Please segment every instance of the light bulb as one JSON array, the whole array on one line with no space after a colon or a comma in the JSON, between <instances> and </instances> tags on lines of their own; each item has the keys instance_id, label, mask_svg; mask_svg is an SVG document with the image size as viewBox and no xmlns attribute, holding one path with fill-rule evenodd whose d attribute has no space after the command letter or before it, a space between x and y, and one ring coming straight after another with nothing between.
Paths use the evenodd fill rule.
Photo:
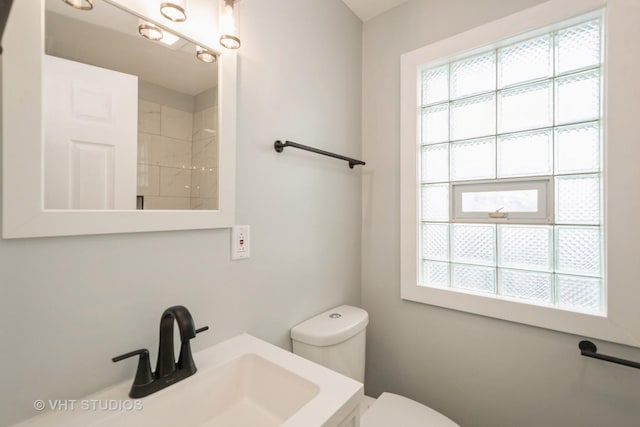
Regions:
<instances>
[{"instance_id":1,"label":"light bulb","mask_svg":"<svg viewBox=\"0 0 640 427\"><path fill-rule=\"evenodd\" d=\"M163 31L158 27L150 23L143 20L139 20L138 32L142 36L150 40L155 41L160 41L163 37Z\"/></svg>"},{"instance_id":2,"label":"light bulb","mask_svg":"<svg viewBox=\"0 0 640 427\"><path fill-rule=\"evenodd\" d=\"M89 10L93 9L93 0L63 0L64 2L70 6L80 10Z\"/></svg>"},{"instance_id":3,"label":"light bulb","mask_svg":"<svg viewBox=\"0 0 640 427\"><path fill-rule=\"evenodd\" d=\"M161 3L160 7L160 11L163 16L168 19L174 22L182 22L187 19L186 12L186 0L174 0L170 1Z\"/></svg>"},{"instance_id":4,"label":"light bulb","mask_svg":"<svg viewBox=\"0 0 640 427\"><path fill-rule=\"evenodd\" d=\"M217 61L217 57L215 53L207 49L200 46L196 46L196 55L199 60L206 63L213 63Z\"/></svg>"},{"instance_id":5,"label":"light bulb","mask_svg":"<svg viewBox=\"0 0 640 427\"><path fill-rule=\"evenodd\" d=\"M222 0L224 3L220 21L221 33L219 41L222 46L228 49L238 49L241 44L238 34L238 28L237 17L235 11L235 0Z\"/></svg>"}]
</instances>

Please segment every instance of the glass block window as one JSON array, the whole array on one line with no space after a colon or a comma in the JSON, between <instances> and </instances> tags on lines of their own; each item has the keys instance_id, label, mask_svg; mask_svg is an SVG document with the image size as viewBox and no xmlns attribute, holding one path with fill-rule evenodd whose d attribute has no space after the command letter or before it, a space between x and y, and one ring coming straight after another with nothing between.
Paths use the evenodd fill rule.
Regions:
<instances>
[{"instance_id":1,"label":"glass block window","mask_svg":"<svg viewBox=\"0 0 640 427\"><path fill-rule=\"evenodd\" d=\"M420 285L488 295L511 300L594 314L604 314L602 171L602 21L596 18L527 39L501 43L499 47L459 57L448 63L425 67L421 72L419 181L420 233Z\"/></svg>"}]
</instances>

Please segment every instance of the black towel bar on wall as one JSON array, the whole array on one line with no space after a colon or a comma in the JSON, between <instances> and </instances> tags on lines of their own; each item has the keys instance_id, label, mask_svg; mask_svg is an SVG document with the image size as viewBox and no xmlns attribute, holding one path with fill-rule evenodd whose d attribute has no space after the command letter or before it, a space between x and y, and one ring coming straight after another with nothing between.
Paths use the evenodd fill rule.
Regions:
<instances>
[{"instance_id":1,"label":"black towel bar on wall","mask_svg":"<svg viewBox=\"0 0 640 427\"><path fill-rule=\"evenodd\" d=\"M640 363L602 354L598 354L596 345L592 341L584 340L579 342L579 347L582 356L589 357L627 366L640 369Z\"/></svg>"},{"instance_id":2,"label":"black towel bar on wall","mask_svg":"<svg viewBox=\"0 0 640 427\"><path fill-rule=\"evenodd\" d=\"M349 163L349 167L353 169L354 165L363 165L367 164L363 161L340 155L308 146L289 141L285 141L283 144L280 140L274 141L274 147L275 151L281 153L285 147L292 147L311 152L315 153L346 161Z\"/></svg>"}]
</instances>

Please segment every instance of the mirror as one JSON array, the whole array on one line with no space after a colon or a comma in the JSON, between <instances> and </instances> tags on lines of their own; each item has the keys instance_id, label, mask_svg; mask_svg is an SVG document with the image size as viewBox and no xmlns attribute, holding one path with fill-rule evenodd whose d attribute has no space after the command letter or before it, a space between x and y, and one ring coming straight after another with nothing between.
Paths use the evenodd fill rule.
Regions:
<instances>
[{"instance_id":1,"label":"mirror","mask_svg":"<svg viewBox=\"0 0 640 427\"><path fill-rule=\"evenodd\" d=\"M61 0L15 1L3 36L2 73L2 112L3 212L2 236L9 238L219 228L231 227L235 219L236 52L222 50L218 44L218 3L208 0L189 0L189 19L183 23L163 22L156 3L145 0L94 0L94 11L76 11ZM53 78L45 72L49 62L67 62L112 76L125 76L128 100L116 108L118 95L105 95L104 77L81 78L67 85L66 102L58 102L64 97L56 95L55 86L63 87L59 75L84 76L68 69ZM173 49L145 40L137 34L140 18L182 39ZM58 109L80 116L86 122L76 134L56 137L56 133L70 132L69 118L51 117ZM196 59L196 45L219 54L216 64L204 64ZM47 140L67 141L65 150L49 150ZM120 150L127 153L122 170L116 158ZM129 124L123 135L121 126L107 127L107 121ZM178 59L165 59L160 53L166 50ZM144 50L131 55L135 45L144 46ZM116 39L129 40L124 46L117 46ZM83 27L80 36L71 27ZM124 144L114 148L110 141ZM55 186L59 177L65 185ZM109 56L113 63L101 62ZM64 46L73 40L73 48Z\"/></svg>"},{"instance_id":2,"label":"mirror","mask_svg":"<svg viewBox=\"0 0 640 427\"><path fill-rule=\"evenodd\" d=\"M60 0L45 0L45 54L43 74L45 209L204 209L215 210L218 206L217 94L218 75L216 62L206 62L201 59L216 60L217 55L149 22L108 3L97 1L89 12L70 7Z\"/></svg>"}]
</instances>

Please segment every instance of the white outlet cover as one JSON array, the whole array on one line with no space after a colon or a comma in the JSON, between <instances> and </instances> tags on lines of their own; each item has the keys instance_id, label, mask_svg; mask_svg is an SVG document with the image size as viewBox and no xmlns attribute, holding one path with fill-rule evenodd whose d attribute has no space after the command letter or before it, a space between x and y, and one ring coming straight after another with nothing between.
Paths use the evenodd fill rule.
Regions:
<instances>
[{"instance_id":1,"label":"white outlet cover","mask_svg":"<svg viewBox=\"0 0 640 427\"><path fill-rule=\"evenodd\" d=\"M246 259L250 257L250 225L237 225L232 227L231 236L231 259L234 260Z\"/></svg>"}]
</instances>

